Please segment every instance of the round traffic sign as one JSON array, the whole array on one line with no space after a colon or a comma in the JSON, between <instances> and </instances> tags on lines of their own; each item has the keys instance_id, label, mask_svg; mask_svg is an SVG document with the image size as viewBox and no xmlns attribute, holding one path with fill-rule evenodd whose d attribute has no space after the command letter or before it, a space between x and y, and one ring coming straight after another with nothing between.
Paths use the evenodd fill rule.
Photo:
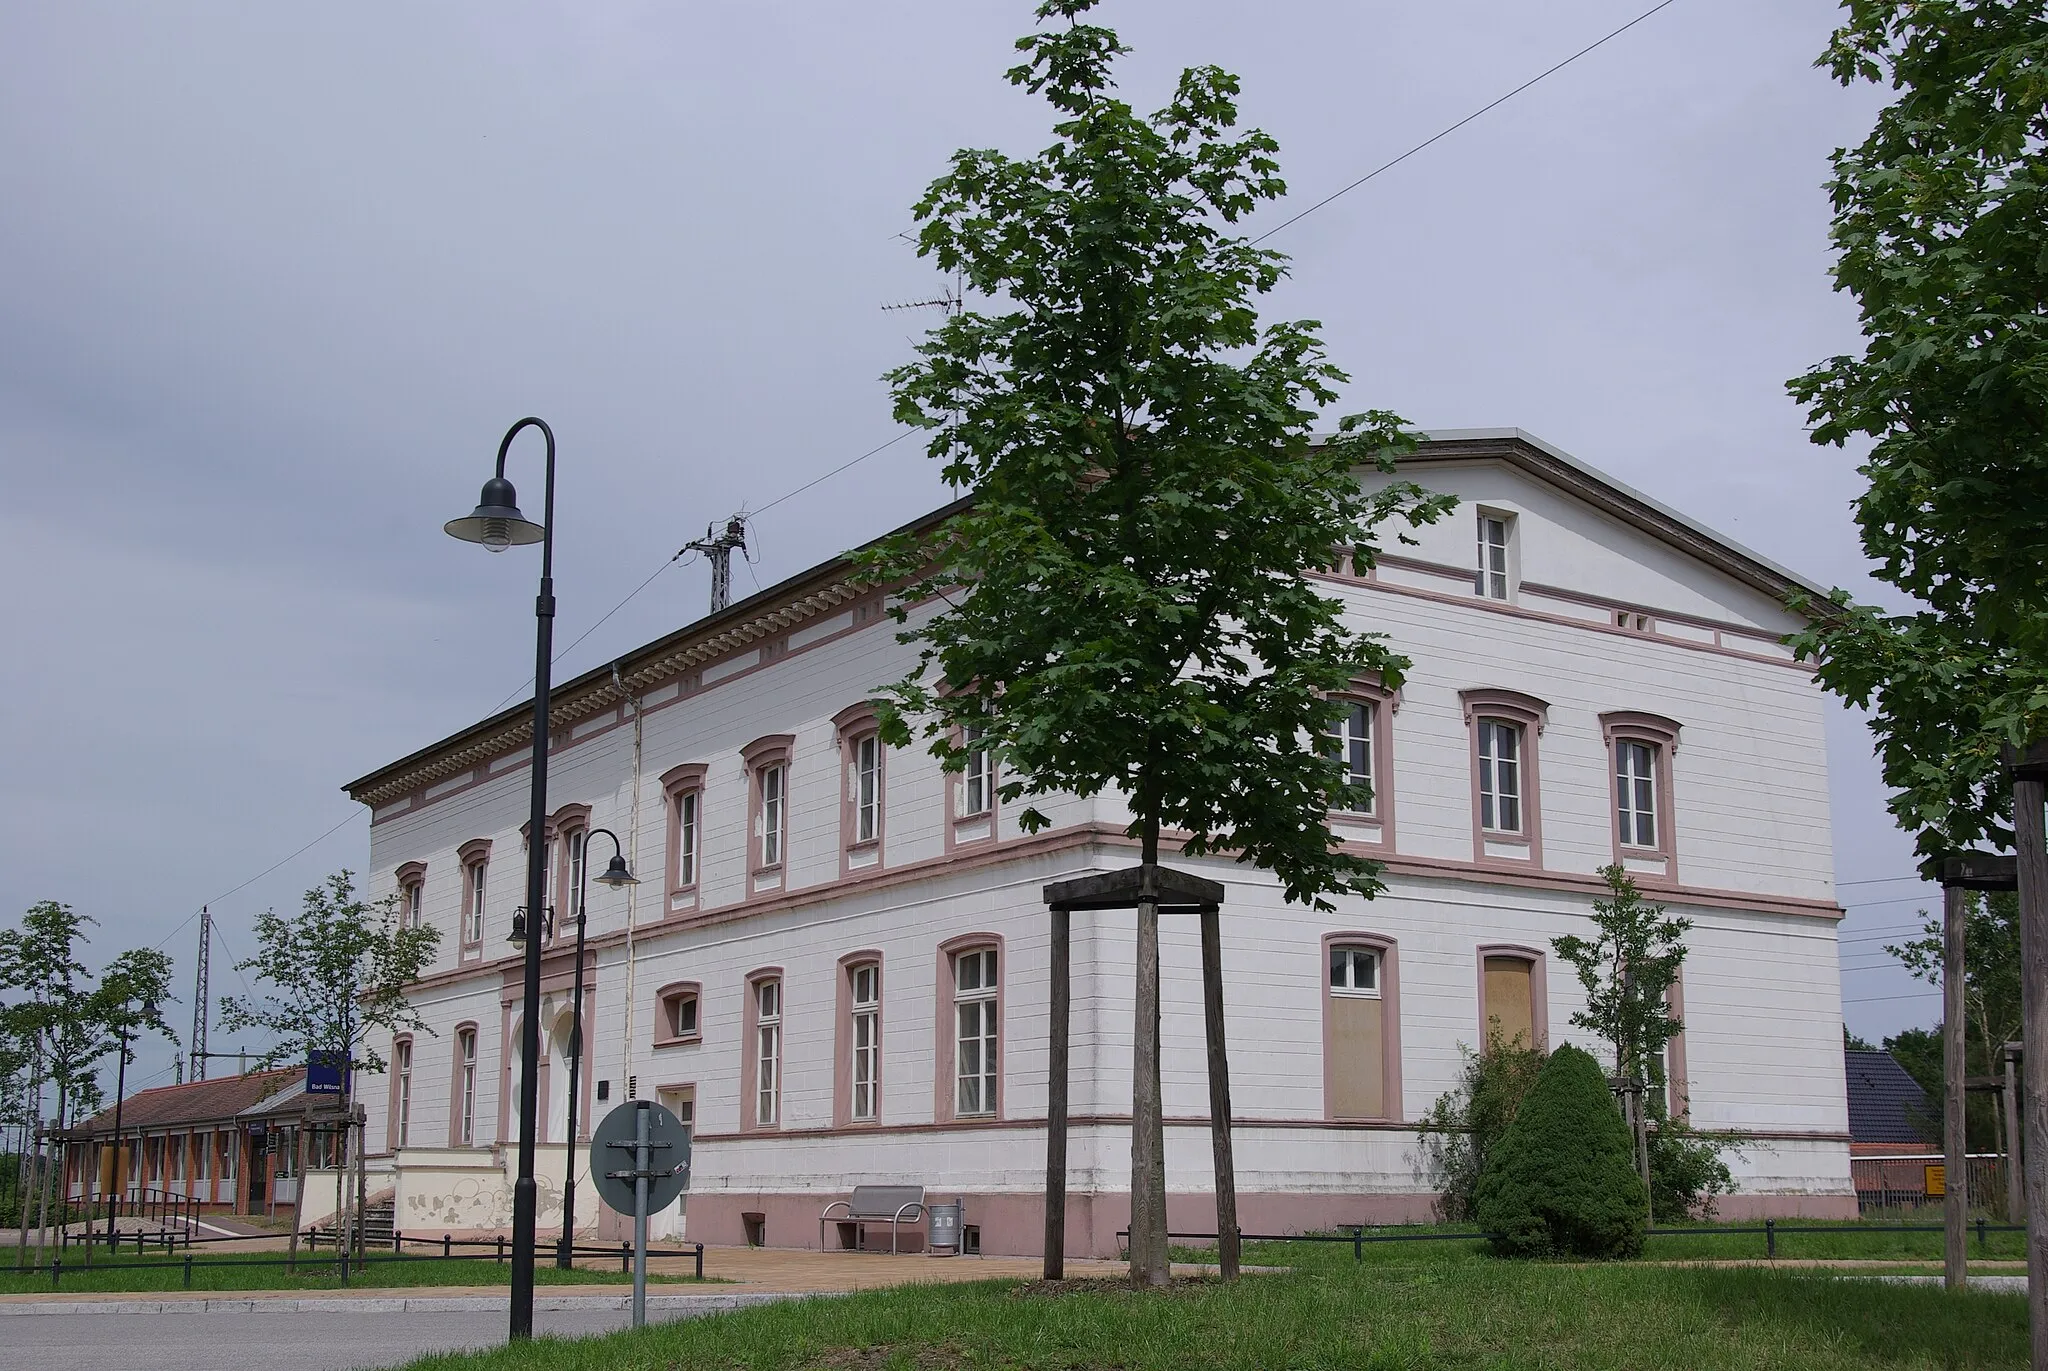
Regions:
<instances>
[{"instance_id":1,"label":"round traffic sign","mask_svg":"<svg viewBox=\"0 0 2048 1371\"><path fill-rule=\"evenodd\" d=\"M645 1211L653 1215L674 1203L688 1186L691 1150L690 1131L670 1110L650 1100L625 1101L608 1113L593 1131L588 1152L591 1178L601 1200L610 1208L630 1216L635 1208L636 1143L642 1113L646 1119L648 1188Z\"/></svg>"}]
</instances>

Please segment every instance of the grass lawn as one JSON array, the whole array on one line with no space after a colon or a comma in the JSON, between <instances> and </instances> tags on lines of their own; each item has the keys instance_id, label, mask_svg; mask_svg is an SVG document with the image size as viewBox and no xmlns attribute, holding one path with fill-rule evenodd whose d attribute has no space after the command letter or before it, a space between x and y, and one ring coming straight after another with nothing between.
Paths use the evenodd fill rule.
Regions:
<instances>
[{"instance_id":1,"label":"grass lawn","mask_svg":"<svg viewBox=\"0 0 2048 1371\"><path fill-rule=\"evenodd\" d=\"M1753 1368L2023 1368L2028 1355L2025 1299L1755 1268L1713 1269L1511 1263L1463 1251L1354 1264L1348 1247L1266 1243L1255 1252L1261 1262L1296 1261L1288 1274L1248 1277L1234 1286L1195 1281L1158 1294L1084 1282L1057 1293L1011 1282L909 1287L740 1311L582 1341L540 1340L522 1347L424 1358L411 1371L670 1371L701 1367L777 1371L939 1371L945 1368L1030 1368L1034 1371L1323 1371L1406 1368L1672 1368L1676 1371L1748 1371Z\"/></svg>"},{"instance_id":2,"label":"grass lawn","mask_svg":"<svg viewBox=\"0 0 2048 1371\"><path fill-rule=\"evenodd\" d=\"M283 1253L208 1253L195 1248L191 1286L185 1285L183 1256L138 1258L128 1254L112 1262L100 1254L91 1268L84 1264L82 1251L66 1259L59 1282L53 1286L49 1272L0 1271L0 1294L39 1294L102 1291L106 1292L295 1290L321 1290L341 1287L331 1252L310 1258L302 1253L296 1273L287 1272L278 1262ZM509 1285L511 1266L488 1259L438 1258L402 1260L372 1254L366 1268L350 1267L351 1286L397 1287ZM536 1284L630 1284L630 1274L621 1274L615 1261L560 1271L549 1261L535 1267ZM697 1284L693 1278L650 1276L650 1284Z\"/></svg>"}]
</instances>

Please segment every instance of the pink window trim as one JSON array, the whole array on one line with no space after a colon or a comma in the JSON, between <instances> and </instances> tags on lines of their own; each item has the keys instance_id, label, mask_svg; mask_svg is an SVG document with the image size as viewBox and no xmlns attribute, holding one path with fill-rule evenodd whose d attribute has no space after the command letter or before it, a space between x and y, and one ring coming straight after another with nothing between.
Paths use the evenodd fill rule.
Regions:
<instances>
[{"instance_id":1,"label":"pink window trim","mask_svg":"<svg viewBox=\"0 0 2048 1371\"><path fill-rule=\"evenodd\" d=\"M1398 947L1396 940L1385 935L1364 931L1326 932L1321 938L1317 980L1321 1001L1323 1061L1324 1115L1326 1119L1352 1118L1332 1113L1328 1102L1335 1096L1334 1031L1330 1011L1329 961L1334 946L1363 946L1375 949L1381 956L1379 973L1383 1023L1382 1044L1382 1096L1393 1108L1372 1121L1399 1122L1405 1116L1401 1082L1401 1052Z\"/></svg>"},{"instance_id":2,"label":"pink window trim","mask_svg":"<svg viewBox=\"0 0 2048 1371\"><path fill-rule=\"evenodd\" d=\"M881 1044L886 1042L886 986L882 953L875 949L864 949L839 957L836 970L833 1126L867 1128L879 1126L883 1116L885 1073L880 1064L885 1060ZM852 974L857 967L872 965L876 968L878 1004L877 1015L878 1039L874 1118L855 1120L851 1115L854 1041L852 1026Z\"/></svg>"},{"instance_id":3,"label":"pink window trim","mask_svg":"<svg viewBox=\"0 0 2048 1371\"><path fill-rule=\"evenodd\" d=\"M949 1123L957 1120L956 1044L954 955L966 951L993 948L997 951L997 991L996 996L997 1042L996 1105L993 1115L971 1115L968 1122L1006 1119L1005 1086L1011 1047L1006 1018L1006 989L1011 973L1005 941L1001 934L982 932L959 935L940 943L937 950L937 978L935 1052L935 1123Z\"/></svg>"},{"instance_id":4,"label":"pink window trim","mask_svg":"<svg viewBox=\"0 0 2048 1371\"><path fill-rule=\"evenodd\" d=\"M789 1008L788 983L782 966L754 968L743 979L740 1090L740 1131L744 1133L775 1133L780 1132L786 1115ZM755 1037L758 1024L758 983L772 979L781 983L778 994L783 1029L778 1048L778 1068L781 1074L778 1084L776 1122L771 1125L758 1123L758 1044ZM700 999L700 1026L704 1008Z\"/></svg>"},{"instance_id":5,"label":"pink window trim","mask_svg":"<svg viewBox=\"0 0 2048 1371\"><path fill-rule=\"evenodd\" d=\"M1683 1027L1668 1042L1668 1077L1669 1105L1672 1117L1682 1120L1689 1119L1690 1103L1686 1056L1685 1031ZM1679 978L1675 979L1667 994L1667 1002L1671 1015L1684 1025L1684 1001L1683 975L1681 966Z\"/></svg>"},{"instance_id":6,"label":"pink window trim","mask_svg":"<svg viewBox=\"0 0 2048 1371\"><path fill-rule=\"evenodd\" d=\"M451 1148L481 1145L475 1135L481 1134L481 1116L472 1117L473 1136L470 1144L464 1144L460 1137L462 1102L462 1035L467 1032L473 1035L476 1043L476 1094L480 1103L483 1059L479 1024L473 1020L464 1020L455 1025L448 1039L453 1046L450 1082L448 1144Z\"/></svg>"},{"instance_id":7,"label":"pink window trim","mask_svg":"<svg viewBox=\"0 0 2048 1371\"><path fill-rule=\"evenodd\" d=\"M656 1012L653 1040L654 1048L698 1043L702 1041L704 1002L701 983L696 981L678 981L661 987L656 993L654 1001ZM667 1004L673 997L685 994L695 996L697 1003L697 1030L686 1034L671 1034L669 1028L672 1017L667 1011Z\"/></svg>"},{"instance_id":8,"label":"pink window trim","mask_svg":"<svg viewBox=\"0 0 2048 1371\"><path fill-rule=\"evenodd\" d=\"M1357 838L1353 840L1390 851L1394 848L1395 814L1394 756L1392 720L1403 702L1400 689L1387 690L1376 673L1356 679L1350 687L1332 694L1331 699L1367 705L1372 717L1372 761L1374 773L1374 812L1357 817L1374 820L1381 827L1378 840Z\"/></svg>"},{"instance_id":9,"label":"pink window trim","mask_svg":"<svg viewBox=\"0 0 2048 1371\"><path fill-rule=\"evenodd\" d=\"M552 946L560 942L574 943L573 893L570 889L571 874L567 848L570 838L579 832L586 835L591 825L592 808L589 804L573 803L560 807L549 820L549 842L554 846L550 853L553 889L548 893L557 915L552 922L544 925L544 945Z\"/></svg>"},{"instance_id":10,"label":"pink window trim","mask_svg":"<svg viewBox=\"0 0 2048 1371\"><path fill-rule=\"evenodd\" d=\"M1515 869L1542 869L1539 739L1547 723L1547 702L1511 689L1478 688L1459 692L1468 732L1470 804L1474 862L1483 867ZM1481 825L1479 720L1496 719L1521 725L1521 754L1518 772L1522 826L1519 834L1484 830ZM1489 857L1485 849L1488 841L1526 847L1530 854L1527 859Z\"/></svg>"},{"instance_id":11,"label":"pink window trim","mask_svg":"<svg viewBox=\"0 0 2048 1371\"><path fill-rule=\"evenodd\" d=\"M488 936L488 929L481 930L479 938L473 939L469 936L471 914L475 900L475 881L480 866L485 867L485 879L488 880L487 866L492 850L492 839L478 838L463 843L456 851L463 872L462 901L458 919L458 943L463 955L481 956L483 942Z\"/></svg>"},{"instance_id":12,"label":"pink window trim","mask_svg":"<svg viewBox=\"0 0 2048 1371\"><path fill-rule=\"evenodd\" d=\"M1532 1028L1537 1040L1534 1047L1547 1051L1548 1035L1547 974L1545 954L1540 950L1521 945L1487 944L1476 948L1475 962L1477 977L1479 1014L1478 1021L1480 1051L1484 1052L1489 1038L1491 1017L1487 1004L1485 962L1490 957L1515 958L1530 964L1530 987Z\"/></svg>"},{"instance_id":13,"label":"pink window trim","mask_svg":"<svg viewBox=\"0 0 2048 1371\"><path fill-rule=\"evenodd\" d=\"M704 793L708 765L701 762L674 766L659 777L666 799L666 882L668 896L673 897L696 893L702 879L705 809ZM681 801L692 793L697 796L696 834L697 858L690 883L680 881L681 851ZM665 906L664 915L670 912Z\"/></svg>"},{"instance_id":14,"label":"pink window trim","mask_svg":"<svg viewBox=\"0 0 2048 1371\"><path fill-rule=\"evenodd\" d=\"M1635 711L1619 711L1600 714L1609 788L1609 826L1615 864L1622 864L1626 855L1662 857L1666 866L1663 873L1632 873L1641 884L1678 885L1675 833L1674 769L1681 728L1678 722L1659 715ZM1619 801L1616 744L1624 740L1646 743L1653 749L1656 770L1655 791L1657 844L1652 848L1624 846L1620 838Z\"/></svg>"},{"instance_id":15,"label":"pink window trim","mask_svg":"<svg viewBox=\"0 0 2048 1371\"><path fill-rule=\"evenodd\" d=\"M878 713L873 701L862 701L840 711L832 720L840 746L840 874L844 877L873 866L854 867L851 854L879 849L886 831L888 806L886 800L888 749L880 742ZM877 741L876 836L864 841L858 839L858 801L856 765L858 744L871 737Z\"/></svg>"},{"instance_id":16,"label":"pink window trim","mask_svg":"<svg viewBox=\"0 0 2048 1371\"><path fill-rule=\"evenodd\" d=\"M414 1037L408 1033L401 1033L393 1036L389 1069L386 1146L386 1153L394 1153L399 1145L399 1087L400 1083L399 1054L402 1045L409 1055L413 1050ZM416 1072L418 1063L415 1057L410 1066Z\"/></svg>"},{"instance_id":17,"label":"pink window trim","mask_svg":"<svg viewBox=\"0 0 2048 1371\"><path fill-rule=\"evenodd\" d=\"M748 808L746 822L749 876L782 871L788 865L790 833L791 769L794 735L779 734L760 737L741 750L742 761L748 776ZM783 768L782 807L779 860L771 864L763 860L765 833L755 831L762 811L761 781L764 770L778 765Z\"/></svg>"},{"instance_id":18,"label":"pink window trim","mask_svg":"<svg viewBox=\"0 0 2048 1371\"><path fill-rule=\"evenodd\" d=\"M401 887L412 883L423 882L427 871L426 863L414 860L403 864L396 869L394 876L396 884Z\"/></svg>"},{"instance_id":19,"label":"pink window trim","mask_svg":"<svg viewBox=\"0 0 2048 1371\"><path fill-rule=\"evenodd\" d=\"M995 842L999 834L998 824L1001 801L996 791L999 767L994 758L990 757L987 770L988 806L984 814L966 815L959 812L964 796L966 772L943 772L946 798L945 805L944 850L949 854L957 847L976 847L982 844ZM989 830L984 837L960 839L956 831L959 825L986 823ZM964 744L964 730L954 728L951 741L957 746Z\"/></svg>"}]
</instances>

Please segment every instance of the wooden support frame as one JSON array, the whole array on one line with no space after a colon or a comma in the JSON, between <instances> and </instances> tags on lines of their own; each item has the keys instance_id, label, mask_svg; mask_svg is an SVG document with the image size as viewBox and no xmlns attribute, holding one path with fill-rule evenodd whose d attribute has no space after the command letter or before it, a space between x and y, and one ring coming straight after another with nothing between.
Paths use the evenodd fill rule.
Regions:
<instances>
[{"instance_id":1,"label":"wooden support frame","mask_svg":"<svg viewBox=\"0 0 2048 1371\"><path fill-rule=\"evenodd\" d=\"M1077 910L1137 909L1140 946L1134 1050L1133 1177L1150 1176L1157 1187L1164 1181L1163 1124L1160 1093L1159 1008L1156 952L1159 915L1189 913L1200 916L1212 1144L1215 1166L1219 1260L1224 1280L1237 1278L1241 1245L1237 1220L1220 940L1221 884L1152 863L1058 882L1043 887L1043 898L1051 914L1051 947L1047 1167L1043 1275L1049 1281L1063 1278L1070 1070L1071 973L1071 914ZM1141 1251L1145 1231L1163 1227L1163 1215L1149 1216L1150 1203L1133 1187L1130 1255L1135 1273L1152 1257L1162 1264L1166 1254ZM1155 956L1145 956L1148 939Z\"/></svg>"},{"instance_id":2,"label":"wooden support frame","mask_svg":"<svg viewBox=\"0 0 2048 1371\"><path fill-rule=\"evenodd\" d=\"M1944 1272L1946 1288L1959 1291L1965 1287L1969 1195L1966 1137L1966 958L1965 935L1969 896L1973 892L2017 890L2017 856L1967 851L1932 863L1944 892L1943 972L1944 1026Z\"/></svg>"}]
</instances>

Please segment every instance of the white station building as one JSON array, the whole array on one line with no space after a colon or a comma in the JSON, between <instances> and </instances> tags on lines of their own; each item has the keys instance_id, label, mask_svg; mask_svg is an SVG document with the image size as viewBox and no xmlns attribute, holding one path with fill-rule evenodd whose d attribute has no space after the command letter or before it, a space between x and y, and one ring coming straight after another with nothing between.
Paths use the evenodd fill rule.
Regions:
<instances>
[{"instance_id":1,"label":"white station building","mask_svg":"<svg viewBox=\"0 0 2048 1371\"><path fill-rule=\"evenodd\" d=\"M1587 1039L1569 1021L1583 994L1551 940L1586 928L1601 866L1616 862L1693 926L1681 987L1685 1032L1669 1049L1673 1102L1697 1127L1745 1137L1724 1215L1852 1216L1822 691L1779 640L1801 626L1784 597L1818 588L1516 429L1440 433L1403 463L1403 474L1461 499L1455 513L1363 575L1345 567L1320 578L1356 627L1384 633L1414 664L1400 691L1357 685L1344 750L1377 791L1374 812L1330 816L1348 849L1385 860L1387 891L1324 914L1286 903L1266 873L1214 858L1168 860L1225 885L1223 941L1241 1216L1245 1231L1275 1233L1427 1218L1432 1202L1413 1127L1493 1021L1542 1043ZM988 774L946 775L926 752L880 746L869 697L914 664L881 602L834 559L553 689L550 794L553 903L566 914L584 861L603 871L615 830L639 887L589 887L579 1134L627 1099L656 1098L694 1126L692 1188L654 1231L714 1244L817 1245L821 1210L860 1183L922 1184L929 1198L961 1199L970 1249L1034 1254L1043 1237L1049 940L1043 885L1137 860L1119 798L1039 802L1053 827L1026 836ZM411 994L429 1029L384 1045L392 1073L365 1082L374 1191L390 1190L404 1232L490 1232L510 1224L522 963L507 934L525 892L531 707L521 705L376 770L345 788L372 811L370 891L442 930L438 962ZM1110 1256L1128 1219L1134 918L1128 911L1074 915L1069 1253ZM1176 1232L1214 1229L1196 926L1168 920L1162 949L1169 1211ZM557 917L543 959L540 1224L560 1226L575 921ZM609 1240L622 1229L597 1203L579 1147L578 1226Z\"/></svg>"}]
</instances>

